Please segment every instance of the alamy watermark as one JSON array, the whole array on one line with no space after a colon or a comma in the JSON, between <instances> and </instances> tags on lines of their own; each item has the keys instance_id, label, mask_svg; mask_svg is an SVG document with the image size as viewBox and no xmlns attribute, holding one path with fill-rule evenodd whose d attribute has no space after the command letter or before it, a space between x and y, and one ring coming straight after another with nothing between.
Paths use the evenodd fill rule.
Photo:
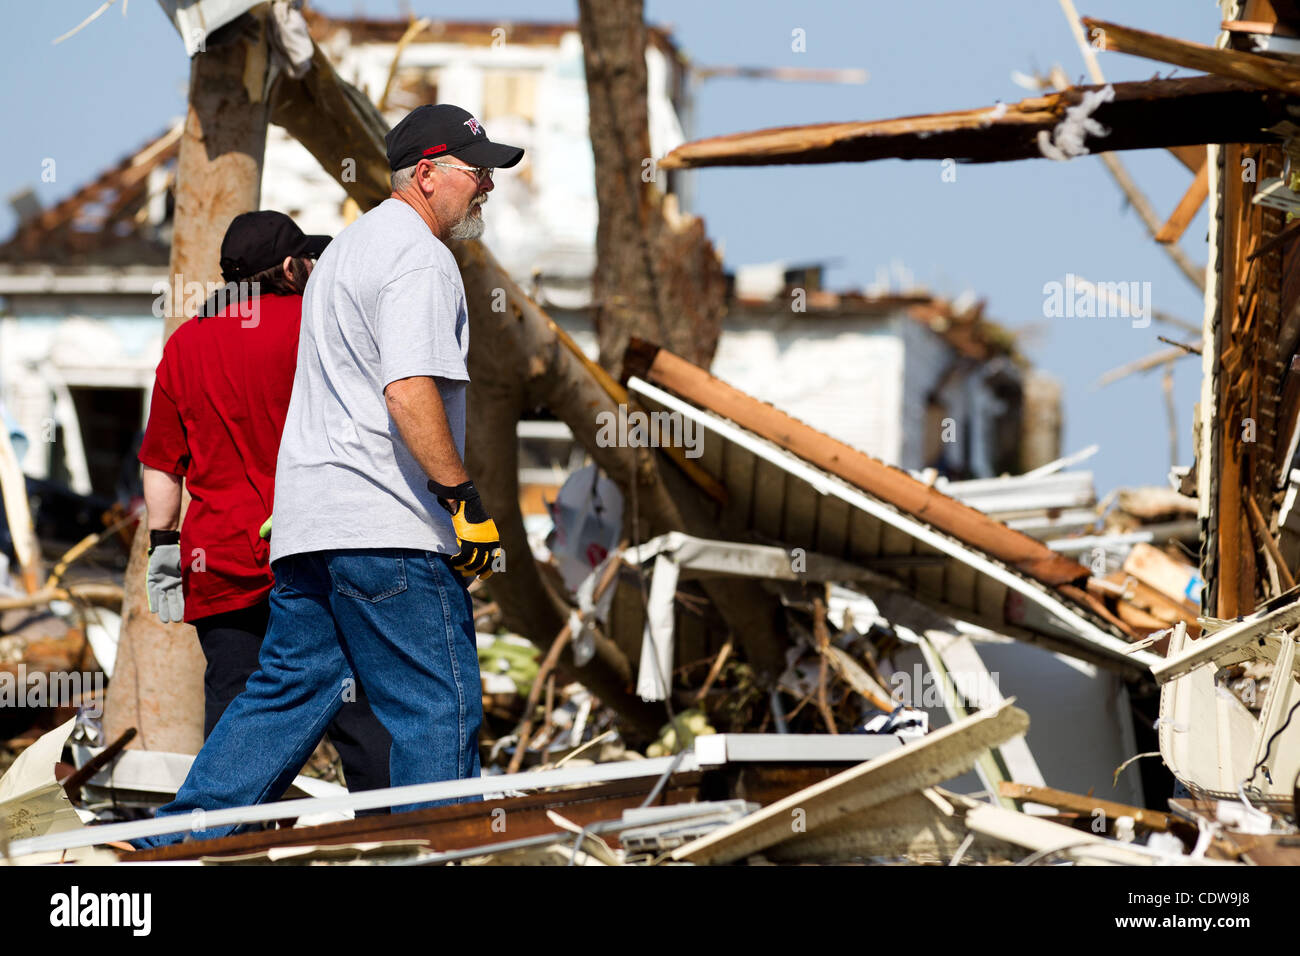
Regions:
<instances>
[{"instance_id":1,"label":"alamy watermark","mask_svg":"<svg viewBox=\"0 0 1300 956\"><path fill-rule=\"evenodd\" d=\"M183 277L178 274L172 277L172 281L160 280L151 289L155 296L152 306L153 316L164 319L178 308L180 315L193 316L204 310L210 315L222 313L240 318L242 328L256 327L260 322L259 307L260 283L244 281L236 282L211 282L183 281Z\"/></svg>"},{"instance_id":2,"label":"alamy watermark","mask_svg":"<svg viewBox=\"0 0 1300 956\"><path fill-rule=\"evenodd\" d=\"M29 671L24 663L18 663L16 671L0 671L0 708L51 708L84 706L87 717L101 717L105 687L105 676L103 672L66 672L48 673L37 670Z\"/></svg>"},{"instance_id":3,"label":"alamy watermark","mask_svg":"<svg viewBox=\"0 0 1300 956\"><path fill-rule=\"evenodd\" d=\"M56 893L51 896L49 922L52 927L75 928L82 927L131 929L133 936L149 936L151 931L152 896L150 892L84 892L74 883L67 892Z\"/></svg>"},{"instance_id":4,"label":"alamy watermark","mask_svg":"<svg viewBox=\"0 0 1300 956\"><path fill-rule=\"evenodd\" d=\"M932 671L926 670L918 663L910 671L902 670L896 671L890 676L891 698L897 703L919 708L938 708L944 706L945 696L943 684ZM1001 699L998 672L975 671L971 672L948 672L959 695L965 698L968 704L979 706L981 701Z\"/></svg>"},{"instance_id":5,"label":"alamy watermark","mask_svg":"<svg viewBox=\"0 0 1300 956\"><path fill-rule=\"evenodd\" d=\"M1047 318L1102 318L1115 317L1132 319L1132 328L1146 328L1151 322L1151 281L1092 282L1067 272L1064 282L1053 280L1045 283L1042 290L1044 295L1043 314Z\"/></svg>"},{"instance_id":6,"label":"alamy watermark","mask_svg":"<svg viewBox=\"0 0 1300 956\"><path fill-rule=\"evenodd\" d=\"M647 412L640 410L629 411L627 404L619 404L617 412L603 411L596 414L597 431L596 440L599 447L663 448L680 446L687 458L698 458L702 453L703 431L699 424L676 411Z\"/></svg>"}]
</instances>

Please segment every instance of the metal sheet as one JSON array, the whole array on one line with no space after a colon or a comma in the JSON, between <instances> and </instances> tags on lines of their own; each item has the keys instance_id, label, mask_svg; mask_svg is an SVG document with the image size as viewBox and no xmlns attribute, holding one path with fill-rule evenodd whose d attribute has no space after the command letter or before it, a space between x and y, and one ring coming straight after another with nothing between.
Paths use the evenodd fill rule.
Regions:
<instances>
[{"instance_id":1,"label":"metal sheet","mask_svg":"<svg viewBox=\"0 0 1300 956\"><path fill-rule=\"evenodd\" d=\"M931 547L947 557L974 567L983 579L1017 592L1025 604L1034 606L1041 615L1055 620L1069 643L1082 645L1125 667L1150 667L1160 659L1146 650L1133 652L1130 644L1094 623L1083 610L1075 608L1054 592L961 543L937 531L923 521L903 513L855 487L812 466L794 454L710 412L705 411L633 375L627 387L653 407L658 406L695 421L713 433L709 439L729 441L728 456L741 450L786 473L782 488L795 481L803 482L822 495L838 497L853 506L852 520L861 516L876 528L884 526ZM755 486L761 494L764 484L758 481Z\"/></svg>"},{"instance_id":2,"label":"metal sheet","mask_svg":"<svg viewBox=\"0 0 1300 956\"><path fill-rule=\"evenodd\" d=\"M727 763L762 762L845 762L858 763L876 758L897 749L907 742L893 735L859 734L715 734L695 738L696 757L701 767L717 766Z\"/></svg>"}]
</instances>

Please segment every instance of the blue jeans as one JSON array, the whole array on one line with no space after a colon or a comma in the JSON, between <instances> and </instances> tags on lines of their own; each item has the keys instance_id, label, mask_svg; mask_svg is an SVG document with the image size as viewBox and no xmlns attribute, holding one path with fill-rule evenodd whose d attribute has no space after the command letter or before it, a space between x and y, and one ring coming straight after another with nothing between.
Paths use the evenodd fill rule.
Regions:
<instances>
[{"instance_id":1,"label":"blue jeans","mask_svg":"<svg viewBox=\"0 0 1300 956\"><path fill-rule=\"evenodd\" d=\"M465 579L438 553L399 549L305 552L275 562L269 627L260 654L258 671L249 678L245 691L228 707L194 762L175 800L158 810L159 816L250 805L280 798L295 777L346 699L354 699L356 682L361 684L377 717L391 734L390 782L394 786L476 777L480 770L477 738L482 719L481 689L471 602ZM139 848L180 842L184 832L134 840ZM230 825L193 832L201 840L228 835L238 828ZM473 797L396 807L393 812L481 799Z\"/></svg>"}]
</instances>

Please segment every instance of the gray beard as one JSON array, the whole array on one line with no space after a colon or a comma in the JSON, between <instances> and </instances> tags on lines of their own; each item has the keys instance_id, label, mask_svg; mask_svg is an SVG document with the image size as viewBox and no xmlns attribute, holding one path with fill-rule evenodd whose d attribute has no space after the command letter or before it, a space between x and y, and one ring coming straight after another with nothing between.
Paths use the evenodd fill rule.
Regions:
<instances>
[{"instance_id":1,"label":"gray beard","mask_svg":"<svg viewBox=\"0 0 1300 956\"><path fill-rule=\"evenodd\" d=\"M469 240L481 238L485 230L485 222L482 215L474 216L471 211L467 213L465 217L452 226L448 233L448 237L453 240Z\"/></svg>"}]
</instances>

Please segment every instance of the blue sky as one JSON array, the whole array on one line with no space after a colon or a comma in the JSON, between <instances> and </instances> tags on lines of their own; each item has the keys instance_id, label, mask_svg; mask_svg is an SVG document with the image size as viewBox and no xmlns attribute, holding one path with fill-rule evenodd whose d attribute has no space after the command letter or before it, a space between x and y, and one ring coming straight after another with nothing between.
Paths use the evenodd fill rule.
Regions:
<instances>
[{"instance_id":1,"label":"blue sky","mask_svg":"<svg viewBox=\"0 0 1300 956\"><path fill-rule=\"evenodd\" d=\"M1044 318L1044 285L1072 273L1102 282L1150 282L1152 306L1200 324L1202 297L1151 240L1097 158L1061 163L1043 160L959 167L956 182L943 182L939 163L891 161L862 164L703 170L697 177L696 206L730 265L777 260L830 262L829 287L856 288L872 283L880 267L899 261L930 290L954 296L968 289L988 300L987 314L1019 332L1024 352L1065 385L1065 452L1100 443L1091 463L1100 493L1120 484L1163 483L1169 464L1167 421L1158 373L1136 376L1098 391L1090 386L1104 371L1163 347L1156 335L1185 339L1187 334L1156 323L1140 330L1125 319ZM1056 62L1077 79L1085 69L1059 6L1050 0L793 2L766 0L647 0L647 19L672 28L681 49L697 64L866 68L870 82L852 87L714 78L697 89L694 135L703 136L781 125L883 118L980 106L1032 95L1011 81L1011 71L1045 72ZM188 64L179 38L154 2L134 0L123 18L120 4L58 47L50 42L98 6L98 0L66 0L16 6L0 39L0 80L5 90L6 149L0 156L0 188L5 196L30 185L49 206L154 136L183 111ZM313 5L327 13L477 19L577 19L574 0L319 1ZM1081 13L1208 44L1221 18L1213 0L1076 0ZM1163 150L1119 154L1163 218L1191 183L1188 171ZM1191 464L1192 407L1199 394L1199 360L1181 360L1175 376L1180 463ZM1102 53L1102 67L1110 81L1145 79L1173 68L1124 55ZM1183 246L1195 262L1204 263L1206 217L1203 211L1185 235ZM41 182L42 160L57 161L56 182ZM804 30L806 51L791 50L794 29ZM0 214L0 236L13 229L7 205Z\"/></svg>"}]
</instances>

